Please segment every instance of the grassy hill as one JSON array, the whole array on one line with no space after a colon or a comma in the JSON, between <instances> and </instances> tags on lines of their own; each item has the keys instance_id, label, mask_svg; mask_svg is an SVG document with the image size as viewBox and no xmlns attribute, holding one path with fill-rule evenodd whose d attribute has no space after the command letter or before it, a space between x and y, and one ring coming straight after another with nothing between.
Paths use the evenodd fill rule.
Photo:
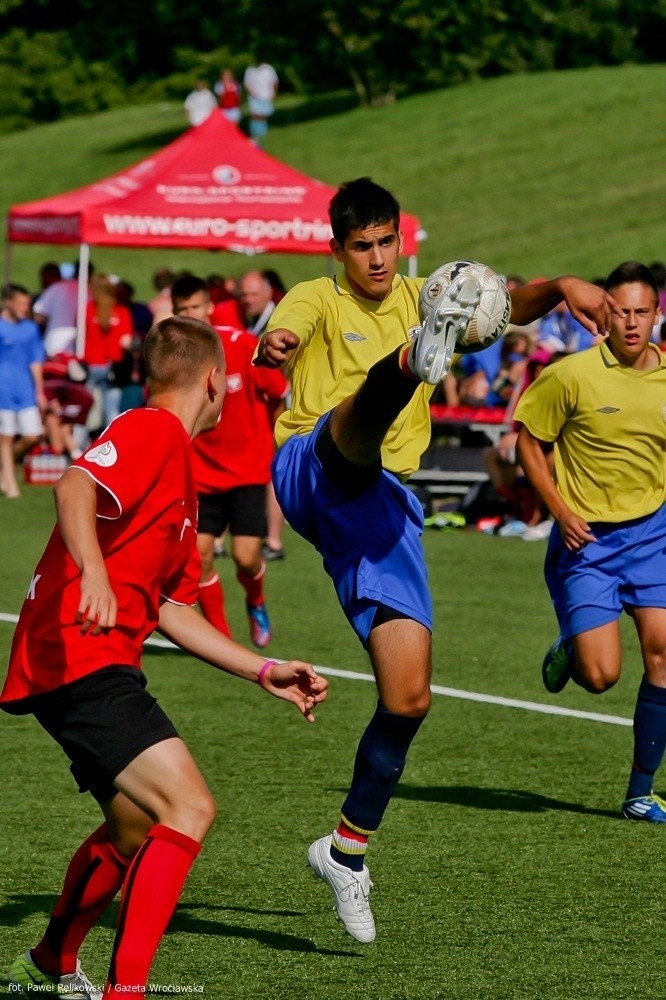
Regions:
<instances>
[{"instance_id":1,"label":"grassy hill","mask_svg":"<svg viewBox=\"0 0 666 1000\"><path fill-rule=\"evenodd\" d=\"M267 152L330 184L367 173L396 192L406 210L419 215L428 237L421 254L420 272L427 272L444 260L463 255L485 260L500 270L532 276L572 271L591 278L605 273L620 260L634 256L647 262L666 257L666 227L660 207L664 197L663 142L663 95L666 88L666 64L512 76L417 96L378 110L357 109L307 122L272 128L267 139ZM91 117L73 119L0 138L0 208L77 187L135 163L177 136L185 124L180 106L163 104L127 108ZM146 295L152 270L159 265L238 275L249 265L245 258L208 252L93 250L96 268L126 275ZM19 246L13 250L12 276L33 287L40 262L75 258L75 248ZM289 283L324 272L323 258L262 256L262 265L278 268Z\"/></svg>"}]
</instances>

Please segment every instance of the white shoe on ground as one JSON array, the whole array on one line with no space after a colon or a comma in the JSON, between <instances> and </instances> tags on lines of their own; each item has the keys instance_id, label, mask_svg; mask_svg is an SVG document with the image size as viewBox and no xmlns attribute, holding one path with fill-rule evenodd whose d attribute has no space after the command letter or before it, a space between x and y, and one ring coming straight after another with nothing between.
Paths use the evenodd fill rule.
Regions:
<instances>
[{"instance_id":1,"label":"white shoe on ground","mask_svg":"<svg viewBox=\"0 0 666 1000\"><path fill-rule=\"evenodd\" d=\"M335 862L330 855L331 837L330 835L313 842L308 851L308 861L315 875L327 883L334 893L336 913L350 935L361 943L371 943L376 937L375 924L368 900L369 892L372 885L366 865L359 873Z\"/></svg>"}]
</instances>

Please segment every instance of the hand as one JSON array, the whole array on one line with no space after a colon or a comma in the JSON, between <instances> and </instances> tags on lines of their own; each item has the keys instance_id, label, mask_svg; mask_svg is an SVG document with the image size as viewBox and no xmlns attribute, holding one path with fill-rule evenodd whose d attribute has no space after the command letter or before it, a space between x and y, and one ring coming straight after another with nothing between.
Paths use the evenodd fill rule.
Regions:
<instances>
[{"instance_id":1,"label":"hand","mask_svg":"<svg viewBox=\"0 0 666 1000\"><path fill-rule=\"evenodd\" d=\"M584 519L570 511L558 518L558 526L565 544L566 548L573 552L580 551L587 543L596 541L596 536L592 533L589 525Z\"/></svg>"},{"instance_id":2,"label":"hand","mask_svg":"<svg viewBox=\"0 0 666 1000\"><path fill-rule=\"evenodd\" d=\"M261 686L272 695L291 702L297 706L308 722L315 722L313 710L316 705L326 700L327 695L328 681L317 674L312 665L299 661L287 661L280 663L275 663L268 667L262 677Z\"/></svg>"},{"instance_id":3,"label":"hand","mask_svg":"<svg viewBox=\"0 0 666 1000\"><path fill-rule=\"evenodd\" d=\"M571 314L587 329L593 334L605 336L610 331L613 313L619 316L623 315L622 311L614 299L600 287L573 276L568 276L560 279L560 289Z\"/></svg>"},{"instance_id":4,"label":"hand","mask_svg":"<svg viewBox=\"0 0 666 1000\"><path fill-rule=\"evenodd\" d=\"M102 631L107 631L115 626L117 613L117 601L114 593L111 588L106 569L84 570L81 577L81 595L75 619L81 626L81 634L99 635Z\"/></svg>"},{"instance_id":5,"label":"hand","mask_svg":"<svg viewBox=\"0 0 666 1000\"><path fill-rule=\"evenodd\" d=\"M280 367L285 363L289 356L299 346L300 338L295 334L285 329L278 329L264 335L260 342L255 363L268 367Z\"/></svg>"}]
</instances>

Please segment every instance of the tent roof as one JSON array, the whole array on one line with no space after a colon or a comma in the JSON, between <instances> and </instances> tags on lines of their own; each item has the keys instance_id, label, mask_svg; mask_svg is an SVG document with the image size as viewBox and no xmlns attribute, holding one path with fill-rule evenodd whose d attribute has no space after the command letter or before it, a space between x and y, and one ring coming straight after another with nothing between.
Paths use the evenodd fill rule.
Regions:
<instances>
[{"instance_id":1,"label":"tent roof","mask_svg":"<svg viewBox=\"0 0 666 1000\"><path fill-rule=\"evenodd\" d=\"M248 253L267 252L328 253L330 234L327 209L335 188L314 180L258 149L217 111L200 125L191 129L156 154L111 177L68 193L11 207L8 217L8 237L11 242L74 244L84 243L95 246L160 247L219 249ZM403 213L404 253L411 256L418 251L419 220Z\"/></svg>"}]
</instances>

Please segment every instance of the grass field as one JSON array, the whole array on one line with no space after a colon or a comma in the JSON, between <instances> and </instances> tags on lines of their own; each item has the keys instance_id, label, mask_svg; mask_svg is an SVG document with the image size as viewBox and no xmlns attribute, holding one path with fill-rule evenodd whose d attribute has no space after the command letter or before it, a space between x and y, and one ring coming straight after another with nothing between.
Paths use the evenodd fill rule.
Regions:
<instances>
[{"instance_id":1,"label":"grass field","mask_svg":"<svg viewBox=\"0 0 666 1000\"><path fill-rule=\"evenodd\" d=\"M435 693L432 713L417 739L402 783L369 853L378 939L363 947L344 934L332 916L328 889L311 877L303 860L308 843L332 828L347 785L357 739L374 706L374 686L351 677L332 677L329 701L309 728L294 710L177 652L150 647L144 660L149 682L195 753L219 804L219 815L154 964L151 980L171 996L184 986L200 986L211 1000L509 1000L627 1000L663 1000L662 830L617 818L631 755L630 727ZM430 532L424 537L436 609L434 686L630 719L640 672L636 645L628 629L625 670L621 683L599 701L572 687L553 699L541 689L538 665L555 625L540 574L544 545L469 533ZM0 843L0 968L38 939L57 891L65 859L97 821L94 804L77 794L64 760L32 719L0 718L3 771L3 833ZM275 625L274 656L297 655L342 671L368 674L364 656L344 621L315 554L292 533L286 534L287 560L269 566L268 595ZM26 487L21 501L0 503L0 612L16 613L52 522L52 496L46 487ZM84 944L83 962L93 981L103 981L112 942L115 906ZM231 622L245 640L241 596L227 562L218 568L227 580ZM13 627L0 621L0 652L5 658Z\"/></svg>"},{"instance_id":2,"label":"grass field","mask_svg":"<svg viewBox=\"0 0 666 1000\"><path fill-rule=\"evenodd\" d=\"M356 109L270 128L266 150L310 175L332 184L367 173L394 190L407 210L418 215L428 235L420 255L421 273L427 273L444 261L466 256L486 261L500 271L521 273L526 277L573 272L589 278L607 274L619 261L635 257L648 263L665 257L666 229L660 206L664 198L663 135L666 64L510 76L420 95L381 109ZM148 156L183 132L185 115L178 104L124 107L101 115L71 119L1 138L0 212L13 205L75 188L100 179ZM92 256L98 271L112 271L132 280L141 296L149 295L151 274L157 266L237 275L253 264L245 257L207 252L95 248ZM40 264L47 259L72 260L77 249L22 245L14 248L13 277L33 288ZM261 266L277 268L289 283L323 274L326 267L321 257L265 255ZM337 98L341 108L349 107L344 95Z\"/></svg>"}]
</instances>

